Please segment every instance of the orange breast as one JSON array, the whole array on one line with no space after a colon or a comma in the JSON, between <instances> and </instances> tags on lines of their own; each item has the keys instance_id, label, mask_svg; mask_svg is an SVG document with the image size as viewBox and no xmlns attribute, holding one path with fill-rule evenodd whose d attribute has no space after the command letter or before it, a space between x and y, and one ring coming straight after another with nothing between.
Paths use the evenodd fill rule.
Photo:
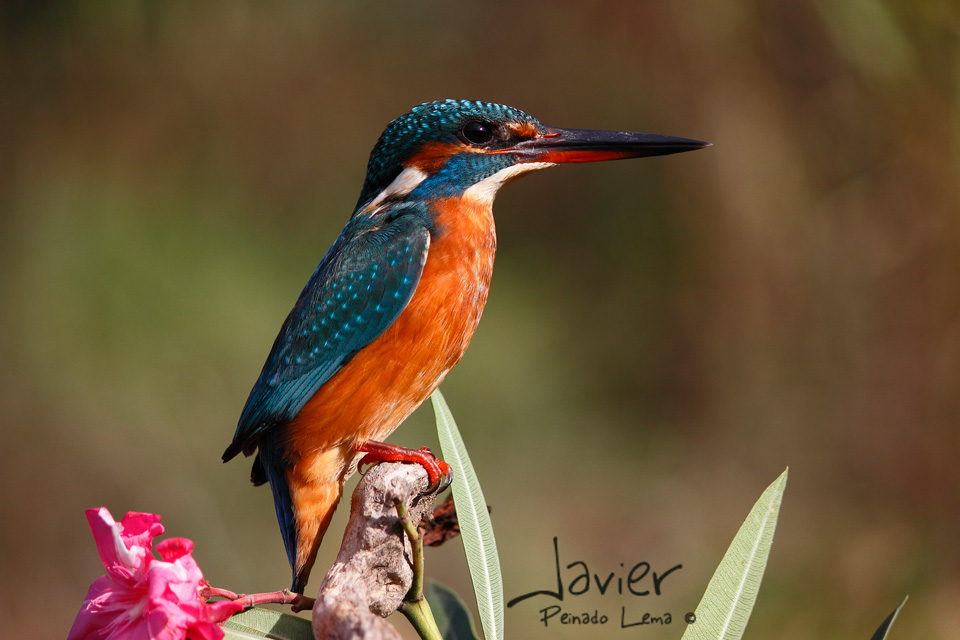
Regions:
<instances>
[{"instance_id":1,"label":"orange breast","mask_svg":"<svg viewBox=\"0 0 960 640\"><path fill-rule=\"evenodd\" d=\"M335 447L351 446L370 440L383 440L431 394L462 356L475 331L488 295L496 246L495 229L490 205L458 199L441 200L436 206L436 232L432 237L421 279L408 306L386 332L364 348L311 398L289 426L291 450L299 459Z\"/></svg>"}]
</instances>

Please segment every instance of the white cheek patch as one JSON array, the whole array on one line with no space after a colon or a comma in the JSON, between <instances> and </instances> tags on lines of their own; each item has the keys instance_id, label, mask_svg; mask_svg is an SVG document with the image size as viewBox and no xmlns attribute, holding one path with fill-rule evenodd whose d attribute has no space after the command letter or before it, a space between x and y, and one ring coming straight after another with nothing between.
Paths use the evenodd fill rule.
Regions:
<instances>
[{"instance_id":1,"label":"white cheek patch","mask_svg":"<svg viewBox=\"0 0 960 640\"><path fill-rule=\"evenodd\" d=\"M556 163L542 162L532 162L530 163L521 163L507 167L476 183L464 191L463 197L476 201L482 204L491 204L500 188L508 182L526 173L556 166Z\"/></svg>"},{"instance_id":2,"label":"white cheek patch","mask_svg":"<svg viewBox=\"0 0 960 640\"><path fill-rule=\"evenodd\" d=\"M369 212L376 208L379 204L388 198L393 197L400 197L406 195L418 186L428 177L426 173L415 167L406 167L397 177L364 208L363 213Z\"/></svg>"}]
</instances>

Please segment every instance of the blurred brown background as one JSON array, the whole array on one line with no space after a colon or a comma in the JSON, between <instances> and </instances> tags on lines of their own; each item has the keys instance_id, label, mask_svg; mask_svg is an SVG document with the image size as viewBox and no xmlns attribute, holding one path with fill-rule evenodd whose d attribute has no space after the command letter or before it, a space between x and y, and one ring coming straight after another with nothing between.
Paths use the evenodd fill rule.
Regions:
<instances>
[{"instance_id":1,"label":"blurred brown background","mask_svg":"<svg viewBox=\"0 0 960 640\"><path fill-rule=\"evenodd\" d=\"M20 2L2 4L0 31L0 417L3 433L0 619L2 637L63 638L90 583L102 571L82 510L97 506L162 513L169 535L190 537L209 581L240 592L281 588L290 580L268 490L248 485L249 464L218 460L283 318L355 203L370 149L386 122L422 101L450 97L505 101L557 126L643 130L710 140L712 149L665 158L555 169L508 186L496 205L501 249L491 299L474 344L444 386L493 509L507 597L554 587L552 537L559 536L562 564L582 561L602 576L647 560L657 572L682 563L657 596L567 595L564 611L608 614L603 627L542 627L539 610L554 601L536 597L506 611L507 633L516 638L676 638L741 521L763 489L789 464L790 478L771 560L748 632L752 638L866 638L905 594L911 594L893 638L960 638L960 431L960 268L958 4L947 1L621 2L295 3ZM427 571L467 596L471 591L459 542L427 555ZM431 412L424 408L393 436L399 444L435 446ZM671 612L672 626L619 629L621 605L630 619ZM317 563L311 591L336 553L343 508Z\"/></svg>"}]
</instances>

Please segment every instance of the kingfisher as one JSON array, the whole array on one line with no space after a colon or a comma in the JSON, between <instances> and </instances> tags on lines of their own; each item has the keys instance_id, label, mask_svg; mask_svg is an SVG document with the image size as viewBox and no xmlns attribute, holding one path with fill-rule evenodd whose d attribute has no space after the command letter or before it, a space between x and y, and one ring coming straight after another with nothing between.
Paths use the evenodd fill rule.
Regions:
<instances>
[{"instance_id":1,"label":"kingfisher","mask_svg":"<svg viewBox=\"0 0 960 640\"><path fill-rule=\"evenodd\" d=\"M521 175L561 164L672 154L701 148L710 144L680 137L617 131L552 128L516 108L488 102L450 99L421 104L388 124L373 149L357 204L345 227L319 263L281 327L260 374L244 405L233 440L222 456L224 461L255 454L251 476L254 486L269 483L293 579L291 591L302 594L322 540L349 477L360 466L381 461L404 461L422 464L433 484L450 480L450 467L424 449L412 450L383 442L438 386L463 355L477 327L488 296L497 245L492 204L500 187Z\"/></svg>"}]
</instances>

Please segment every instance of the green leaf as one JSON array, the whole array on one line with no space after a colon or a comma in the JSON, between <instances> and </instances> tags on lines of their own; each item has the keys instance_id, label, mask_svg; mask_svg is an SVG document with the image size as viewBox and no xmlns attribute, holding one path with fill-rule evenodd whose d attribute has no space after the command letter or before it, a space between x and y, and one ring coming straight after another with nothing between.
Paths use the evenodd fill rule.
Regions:
<instances>
[{"instance_id":1,"label":"green leaf","mask_svg":"<svg viewBox=\"0 0 960 640\"><path fill-rule=\"evenodd\" d=\"M463 543L477 601L481 623L486 640L503 640L503 591L501 573L492 525L482 491L468 454L453 417L441 393L437 390L431 397L436 417L439 440L444 460L451 466L454 474L452 489Z\"/></svg>"},{"instance_id":2,"label":"green leaf","mask_svg":"<svg viewBox=\"0 0 960 640\"><path fill-rule=\"evenodd\" d=\"M872 636L870 640L886 640L890 628L909 598L907 595L900 604L884 621Z\"/></svg>"},{"instance_id":3,"label":"green leaf","mask_svg":"<svg viewBox=\"0 0 960 640\"><path fill-rule=\"evenodd\" d=\"M713 576L695 613L696 620L689 624L682 640L736 640L741 638L755 603L772 544L781 502L787 481L788 469L764 491L742 525Z\"/></svg>"},{"instance_id":4,"label":"green leaf","mask_svg":"<svg viewBox=\"0 0 960 640\"><path fill-rule=\"evenodd\" d=\"M430 580L425 587L424 594L429 603L439 630L445 640L479 640L471 615L466 605L457 593L445 585L435 580Z\"/></svg>"},{"instance_id":5,"label":"green leaf","mask_svg":"<svg viewBox=\"0 0 960 640\"><path fill-rule=\"evenodd\" d=\"M296 616L279 612L264 608L255 607L232 616L223 624L226 640L247 640L267 638L274 640L313 640L313 632L310 620Z\"/></svg>"}]
</instances>

